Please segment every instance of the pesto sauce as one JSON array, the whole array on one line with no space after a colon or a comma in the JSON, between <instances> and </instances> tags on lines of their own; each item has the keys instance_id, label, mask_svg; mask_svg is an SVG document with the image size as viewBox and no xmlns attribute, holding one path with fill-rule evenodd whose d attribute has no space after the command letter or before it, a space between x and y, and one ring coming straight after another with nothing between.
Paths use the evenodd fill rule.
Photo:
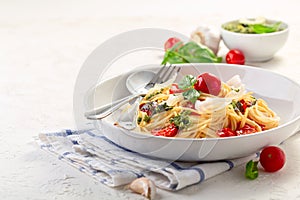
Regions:
<instances>
[{"instance_id":1,"label":"pesto sauce","mask_svg":"<svg viewBox=\"0 0 300 200\"><path fill-rule=\"evenodd\" d=\"M276 32L284 30L285 29L280 26L281 24L281 22L271 23L273 24L268 23L260 24L245 24L238 22L233 22L225 24L221 27L224 28L226 30L233 32L239 33L250 34L260 34Z\"/></svg>"}]
</instances>

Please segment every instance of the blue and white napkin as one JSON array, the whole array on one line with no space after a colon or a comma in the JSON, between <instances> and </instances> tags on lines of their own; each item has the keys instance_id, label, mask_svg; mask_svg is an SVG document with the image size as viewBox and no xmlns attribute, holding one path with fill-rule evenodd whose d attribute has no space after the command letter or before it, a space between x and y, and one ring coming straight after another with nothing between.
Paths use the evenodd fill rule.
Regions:
<instances>
[{"instance_id":1,"label":"blue and white napkin","mask_svg":"<svg viewBox=\"0 0 300 200\"><path fill-rule=\"evenodd\" d=\"M247 157L231 160L226 160L215 162L200 162L196 163L184 162L173 162L157 159L149 158L121 147L115 144L102 135L97 134L92 130L76 131L68 130L64 130L60 132L44 133L40 133L37 141L41 148L58 156L59 159L68 163L81 171L91 176L100 182L109 186L114 187L128 184L137 178L144 176L154 181L157 187L163 189L176 191L191 185L200 183L205 180L229 170L236 166L243 164L254 158L258 155L252 155Z\"/></svg>"}]
</instances>

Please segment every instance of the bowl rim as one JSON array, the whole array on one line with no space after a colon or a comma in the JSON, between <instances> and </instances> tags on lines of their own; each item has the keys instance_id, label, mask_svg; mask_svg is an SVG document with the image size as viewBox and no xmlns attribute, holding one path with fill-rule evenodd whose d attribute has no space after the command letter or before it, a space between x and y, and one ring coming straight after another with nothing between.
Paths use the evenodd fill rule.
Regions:
<instances>
[{"instance_id":1,"label":"bowl rim","mask_svg":"<svg viewBox=\"0 0 300 200\"><path fill-rule=\"evenodd\" d=\"M221 31L221 34L225 33L235 35L247 37L266 37L271 36L284 34L288 32L289 32L289 24L281 20L277 20L266 18L267 21L276 22L281 22L282 24L285 28L283 30L269 33L254 34L250 33L240 33L227 30L223 28L223 25L234 22L237 22L239 19L232 20L222 23L220 27Z\"/></svg>"}]
</instances>

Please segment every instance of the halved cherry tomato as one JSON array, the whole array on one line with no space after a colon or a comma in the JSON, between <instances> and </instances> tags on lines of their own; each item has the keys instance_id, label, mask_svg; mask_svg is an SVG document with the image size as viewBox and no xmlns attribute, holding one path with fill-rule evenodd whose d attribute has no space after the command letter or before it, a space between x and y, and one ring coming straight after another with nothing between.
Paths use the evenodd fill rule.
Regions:
<instances>
[{"instance_id":1,"label":"halved cherry tomato","mask_svg":"<svg viewBox=\"0 0 300 200\"><path fill-rule=\"evenodd\" d=\"M166 52L167 50L172 48L176 43L181 42L181 40L180 39L175 37L173 37L169 38L166 42L165 41L164 48Z\"/></svg>"},{"instance_id":2,"label":"halved cherry tomato","mask_svg":"<svg viewBox=\"0 0 300 200\"><path fill-rule=\"evenodd\" d=\"M239 108L242 113L246 112L245 111L248 106L248 104L244 101L246 100L242 99L239 101L238 102L240 106L240 108Z\"/></svg>"},{"instance_id":3,"label":"halved cherry tomato","mask_svg":"<svg viewBox=\"0 0 300 200\"><path fill-rule=\"evenodd\" d=\"M259 124L260 128L261 126L262 131L267 130L265 126L266 125Z\"/></svg>"},{"instance_id":4,"label":"halved cherry tomato","mask_svg":"<svg viewBox=\"0 0 300 200\"><path fill-rule=\"evenodd\" d=\"M285 164L286 159L284 151L280 148L276 146L267 146L261 151L260 158L260 163L265 170L265 171L270 172L275 172L281 169Z\"/></svg>"},{"instance_id":5,"label":"halved cherry tomato","mask_svg":"<svg viewBox=\"0 0 300 200\"><path fill-rule=\"evenodd\" d=\"M173 124L170 125L161 129L155 129L151 131L152 134L156 136L172 137L176 136L177 132L178 132L178 128Z\"/></svg>"},{"instance_id":6,"label":"halved cherry tomato","mask_svg":"<svg viewBox=\"0 0 300 200\"><path fill-rule=\"evenodd\" d=\"M219 78L214 75L210 73L202 73L204 74L200 74L197 78L197 80L194 86L195 89L202 92L214 95L218 95L221 90L221 82Z\"/></svg>"},{"instance_id":7,"label":"halved cherry tomato","mask_svg":"<svg viewBox=\"0 0 300 200\"><path fill-rule=\"evenodd\" d=\"M236 132L234 131L230 128L226 128L228 127L224 128L217 132L217 134L221 137L226 137L237 136Z\"/></svg>"},{"instance_id":8,"label":"halved cherry tomato","mask_svg":"<svg viewBox=\"0 0 300 200\"><path fill-rule=\"evenodd\" d=\"M252 126L248 124L245 124L244 127L241 128L236 130L235 131L230 128L227 127L222 129L217 132L220 137L226 137L242 135L249 134L257 132L257 130Z\"/></svg>"},{"instance_id":9,"label":"halved cherry tomato","mask_svg":"<svg viewBox=\"0 0 300 200\"><path fill-rule=\"evenodd\" d=\"M144 103L139 106L140 111L145 112L146 112L148 116L151 116L153 111L155 107L153 103L154 102L150 102L148 103Z\"/></svg>"},{"instance_id":10,"label":"halved cherry tomato","mask_svg":"<svg viewBox=\"0 0 300 200\"><path fill-rule=\"evenodd\" d=\"M241 129L236 130L236 134L239 135L249 134L257 132L257 130L255 129L256 128L248 124L245 124L244 127L240 128Z\"/></svg>"},{"instance_id":11,"label":"halved cherry tomato","mask_svg":"<svg viewBox=\"0 0 300 200\"><path fill-rule=\"evenodd\" d=\"M170 94L181 93L185 91L181 89L180 90L177 83L172 83L171 88L170 87L169 91Z\"/></svg>"},{"instance_id":12,"label":"halved cherry tomato","mask_svg":"<svg viewBox=\"0 0 300 200\"><path fill-rule=\"evenodd\" d=\"M226 62L229 64L237 64L241 65L245 64L245 57L243 53L244 52L240 52L242 51L235 49L233 49L229 51L226 55Z\"/></svg>"}]
</instances>

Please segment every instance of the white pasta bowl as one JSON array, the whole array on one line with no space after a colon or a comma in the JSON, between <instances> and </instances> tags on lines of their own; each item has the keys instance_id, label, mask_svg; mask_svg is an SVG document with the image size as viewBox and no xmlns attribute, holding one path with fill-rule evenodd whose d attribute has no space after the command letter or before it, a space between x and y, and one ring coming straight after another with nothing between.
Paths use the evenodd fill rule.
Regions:
<instances>
[{"instance_id":1,"label":"white pasta bowl","mask_svg":"<svg viewBox=\"0 0 300 200\"><path fill-rule=\"evenodd\" d=\"M224 138L204 138L200 139L186 138L171 138L154 136L138 132L127 130L114 125L119 114L117 113L102 120L93 121L96 129L114 143L122 147L141 154L148 156L170 160L195 161L210 161L237 158L250 155L259 151L264 147L270 145L277 145L296 133L300 128L300 86L295 82L279 74L266 70L249 66L244 66L224 64L182 64L180 74L183 75L188 74L197 75L204 72L209 72L218 76L222 81L226 81L235 75L239 75L247 90L252 91L254 96L265 100L273 111L277 113L280 118L280 125L275 128L251 134ZM92 90L86 94L87 104L87 110L104 104L121 97L128 95L129 93L125 86L126 79L130 73L118 76L103 82L98 85ZM158 68L152 68L153 71Z\"/></svg>"},{"instance_id":2,"label":"white pasta bowl","mask_svg":"<svg viewBox=\"0 0 300 200\"><path fill-rule=\"evenodd\" d=\"M262 62L267 61L273 58L276 53L283 47L287 40L289 32L289 27L287 23L282 22L280 26L283 30L276 32L269 33L259 34L239 33L230 31L224 29L224 25L237 22L238 20L226 22L221 25L221 36L223 41L225 45L228 49L237 49L243 52L245 56L245 61L249 63L250 62ZM268 20L270 23L274 23L278 21L272 20Z\"/></svg>"}]
</instances>

